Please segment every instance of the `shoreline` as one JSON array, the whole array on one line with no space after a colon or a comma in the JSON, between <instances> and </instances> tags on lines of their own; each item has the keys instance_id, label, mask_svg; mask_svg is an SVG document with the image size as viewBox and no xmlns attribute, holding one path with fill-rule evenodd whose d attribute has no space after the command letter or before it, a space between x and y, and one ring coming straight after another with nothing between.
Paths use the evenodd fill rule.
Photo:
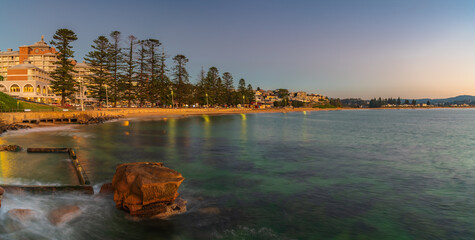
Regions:
<instances>
[{"instance_id":1,"label":"shoreline","mask_svg":"<svg viewBox=\"0 0 475 240\"><path fill-rule=\"evenodd\" d=\"M221 115L244 114L276 113L299 112L334 111L359 110L411 110L450 109L474 109L474 107L415 107L411 108L403 107L396 107L392 108L280 108L262 109L240 108L181 108L177 109L149 108L137 108L133 109L125 108L104 109L100 110L106 114L103 118L111 117L115 117L115 119L109 120L105 119L104 123L118 120L137 119L173 118L179 118L191 116L206 115ZM52 128L60 126L75 126L90 125L88 124L62 123L42 123L15 123L13 124L26 126L31 129L42 128ZM85 114L91 113L95 111L86 111L82 112L70 112L68 113ZM7 132L16 131L14 130L7 130ZM48 111L42 114L48 115ZM25 129L17 129L21 131Z\"/></svg>"}]
</instances>

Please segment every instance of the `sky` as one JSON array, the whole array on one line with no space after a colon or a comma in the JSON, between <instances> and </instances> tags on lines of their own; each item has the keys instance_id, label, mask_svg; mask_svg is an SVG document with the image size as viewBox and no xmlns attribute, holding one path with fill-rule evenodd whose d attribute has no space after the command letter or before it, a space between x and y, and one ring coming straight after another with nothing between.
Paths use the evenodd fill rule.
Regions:
<instances>
[{"instance_id":1,"label":"sky","mask_svg":"<svg viewBox=\"0 0 475 240\"><path fill-rule=\"evenodd\" d=\"M465 0L346 0L235 0L170 0L98 1L40 0L0 0L0 51L38 42L43 34L48 42L58 28L69 28L77 34L78 40L73 43L76 59L82 61L94 39L116 30L122 32L124 47L127 35L133 35L140 39L154 38L159 40L170 58L167 64L172 65L171 58L180 53L189 58L188 69L194 84L201 68L217 67L221 73L230 71L236 84L242 77L255 88L270 89L287 88L293 91L301 90L333 97L345 98L352 97L367 99L376 97L429 98L442 98L465 94L475 95L475 1Z\"/></svg>"}]
</instances>

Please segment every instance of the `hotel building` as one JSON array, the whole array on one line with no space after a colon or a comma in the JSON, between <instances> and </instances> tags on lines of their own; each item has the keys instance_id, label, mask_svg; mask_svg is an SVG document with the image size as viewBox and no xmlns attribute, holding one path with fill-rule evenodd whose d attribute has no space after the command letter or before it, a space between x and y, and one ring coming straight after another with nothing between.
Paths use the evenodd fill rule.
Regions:
<instances>
[{"instance_id":1,"label":"hotel building","mask_svg":"<svg viewBox=\"0 0 475 240\"><path fill-rule=\"evenodd\" d=\"M0 51L0 76L3 77L3 81L0 81L0 91L15 97L37 102L50 103L59 101L59 97L56 96L50 87L51 78L49 74L56 68L54 63L58 60L57 56L58 52L54 47L50 47L44 40L44 36L41 36L41 40L31 45L20 46L18 51L13 51L11 48L6 51ZM81 100L90 101L93 99L88 98L86 94L87 90L86 81L87 76L90 72L87 65L83 62L77 64L75 60L71 60L78 72L73 75L80 86L78 93L74 95L77 103Z\"/></svg>"},{"instance_id":2,"label":"hotel building","mask_svg":"<svg viewBox=\"0 0 475 240\"><path fill-rule=\"evenodd\" d=\"M44 36L42 36L40 41L35 43L36 44L21 46L19 47L19 51L14 51L10 48L5 51L0 51L0 75L5 79L3 80L8 80L8 74L7 76L8 68L25 63L30 63L37 67L46 71L46 72L50 72L55 69L54 61L55 63L57 60L57 52L55 48L49 46L44 40Z\"/></svg>"},{"instance_id":3,"label":"hotel building","mask_svg":"<svg viewBox=\"0 0 475 240\"><path fill-rule=\"evenodd\" d=\"M31 101L47 103L51 103L57 99L56 95L52 91L49 85L51 80L49 73L44 70L33 65L29 63L25 63L23 64L19 64L8 68L7 75L9 77L7 81L0 81L0 91L4 92L14 97L20 97Z\"/></svg>"}]
</instances>

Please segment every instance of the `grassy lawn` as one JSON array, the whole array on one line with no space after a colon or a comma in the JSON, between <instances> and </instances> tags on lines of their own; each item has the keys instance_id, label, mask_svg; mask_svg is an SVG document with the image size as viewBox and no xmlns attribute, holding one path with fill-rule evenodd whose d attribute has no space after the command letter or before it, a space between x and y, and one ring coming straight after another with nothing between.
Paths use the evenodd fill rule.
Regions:
<instances>
[{"instance_id":1,"label":"grassy lawn","mask_svg":"<svg viewBox=\"0 0 475 240\"><path fill-rule=\"evenodd\" d=\"M29 109L32 111L62 111L62 109L61 108L45 105L32 103L28 102L20 101L19 100L17 104L17 100L11 97L6 94L0 92L0 112L5 111L14 111L18 110L22 111L25 109Z\"/></svg>"}]
</instances>

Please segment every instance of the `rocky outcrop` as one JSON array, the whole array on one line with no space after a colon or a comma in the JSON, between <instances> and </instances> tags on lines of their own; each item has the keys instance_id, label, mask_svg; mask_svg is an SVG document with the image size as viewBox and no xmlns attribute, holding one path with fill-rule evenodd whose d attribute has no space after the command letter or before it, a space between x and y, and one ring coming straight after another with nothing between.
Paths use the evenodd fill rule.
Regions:
<instances>
[{"instance_id":1,"label":"rocky outcrop","mask_svg":"<svg viewBox=\"0 0 475 240\"><path fill-rule=\"evenodd\" d=\"M80 216L82 212L80 208L78 206L74 205L68 205L70 206L65 206L58 208L55 209L50 212L48 216L48 221L49 219L50 223L56 226L62 225L73 220L74 219Z\"/></svg>"},{"instance_id":2,"label":"rocky outcrop","mask_svg":"<svg viewBox=\"0 0 475 240\"><path fill-rule=\"evenodd\" d=\"M1 186L0 188L0 208L1 206L1 201L3 197L3 195L5 191Z\"/></svg>"},{"instance_id":3,"label":"rocky outcrop","mask_svg":"<svg viewBox=\"0 0 475 240\"><path fill-rule=\"evenodd\" d=\"M92 124L98 124L103 123L107 121L123 118L125 116L120 115L118 116L108 116L90 117L83 117L79 119L78 118L78 123L81 124L87 125Z\"/></svg>"},{"instance_id":4,"label":"rocky outcrop","mask_svg":"<svg viewBox=\"0 0 475 240\"><path fill-rule=\"evenodd\" d=\"M24 224L36 218L38 218L38 212L34 210L30 209L12 209L7 212L9 218Z\"/></svg>"},{"instance_id":5,"label":"rocky outcrop","mask_svg":"<svg viewBox=\"0 0 475 240\"><path fill-rule=\"evenodd\" d=\"M122 164L117 167L112 183L114 190L114 199L117 208L127 211L133 216L142 217L157 217L161 218L186 211L186 202L182 199L175 201L178 195L177 191L184 178L180 173L171 169L164 167L162 163L141 162L137 163L132 163Z\"/></svg>"},{"instance_id":6,"label":"rocky outcrop","mask_svg":"<svg viewBox=\"0 0 475 240\"><path fill-rule=\"evenodd\" d=\"M21 151L22 149L23 148L17 145L0 145L0 151L17 152Z\"/></svg>"},{"instance_id":7,"label":"rocky outcrop","mask_svg":"<svg viewBox=\"0 0 475 240\"><path fill-rule=\"evenodd\" d=\"M0 123L0 134L1 134L7 131L12 130L27 129L31 128L30 126L17 124L1 125Z\"/></svg>"}]
</instances>

